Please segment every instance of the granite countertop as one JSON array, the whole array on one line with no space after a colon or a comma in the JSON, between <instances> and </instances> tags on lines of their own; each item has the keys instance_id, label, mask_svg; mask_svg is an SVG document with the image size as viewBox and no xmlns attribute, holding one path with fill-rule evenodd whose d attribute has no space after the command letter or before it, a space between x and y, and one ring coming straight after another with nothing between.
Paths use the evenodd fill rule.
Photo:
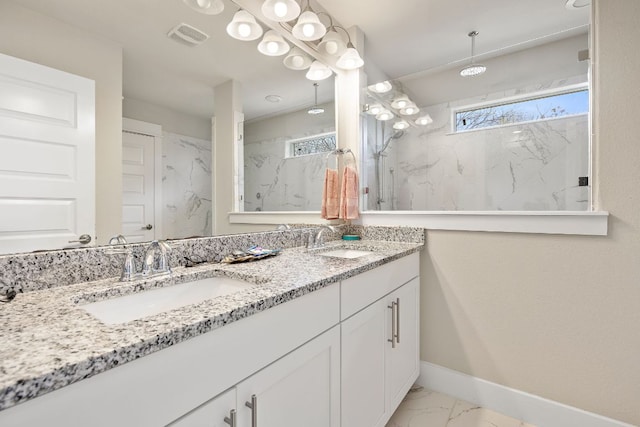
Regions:
<instances>
[{"instance_id":1,"label":"granite countertop","mask_svg":"<svg viewBox=\"0 0 640 427\"><path fill-rule=\"evenodd\" d=\"M422 249L423 243L402 243L364 240L359 242L331 242L326 245L326 250L339 246L371 251L375 254L353 259L325 257L303 248L284 249L279 255L248 263L234 264L212 263L189 268L176 268L171 276L137 280L132 282L120 282L115 278L51 288L20 294L10 303L0 305L0 410L7 408L201 334L384 264ZM217 275L222 275L251 282L257 286L228 295L118 325L106 325L82 309L78 305L134 292Z\"/></svg>"}]
</instances>

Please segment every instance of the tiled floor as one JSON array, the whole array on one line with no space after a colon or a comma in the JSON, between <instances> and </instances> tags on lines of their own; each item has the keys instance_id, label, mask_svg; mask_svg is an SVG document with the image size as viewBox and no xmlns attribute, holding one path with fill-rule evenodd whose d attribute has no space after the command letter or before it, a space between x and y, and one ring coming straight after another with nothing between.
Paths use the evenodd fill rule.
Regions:
<instances>
[{"instance_id":1,"label":"tiled floor","mask_svg":"<svg viewBox=\"0 0 640 427\"><path fill-rule=\"evenodd\" d=\"M515 419L444 394L422 389L418 389L409 392L388 423L386 427L535 427Z\"/></svg>"}]
</instances>

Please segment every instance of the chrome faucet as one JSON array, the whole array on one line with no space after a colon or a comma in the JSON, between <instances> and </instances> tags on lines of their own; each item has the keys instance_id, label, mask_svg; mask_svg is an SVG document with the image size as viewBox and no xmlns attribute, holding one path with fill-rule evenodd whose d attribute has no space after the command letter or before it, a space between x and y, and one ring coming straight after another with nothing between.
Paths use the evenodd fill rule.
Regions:
<instances>
[{"instance_id":1,"label":"chrome faucet","mask_svg":"<svg viewBox=\"0 0 640 427\"><path fill-rule=\"evenodd\" d=\"M171 252L171 248L166 242L154 240L148 247L143 260L142 273L143 276L152 276L171 273L171 269L169 263L169 253Z\"/></svg>"},{"instance_id":2,"label":"chrome faucet","mask_svg":"<svg viewBox=\"0 0 640 427\"><path fill-rule=\"evenodd\" d=\"M110 245L127 244L127 241L125 237L121 234L114 236L110 239L108 244Z\"/></svg>"},{"instance_id":3,"label":"chrome faucet","mask_svg":"<svg viewBox=\"0 0 640 427\"><path fill-rule=\"evenodd\" d=\"M13 285L1 278L0 279L0 302L9 302L15 298L17 294L23 292L22 286L18 284L18 285L13 284Z\"/></svg>"},{"instance_id":4,"label":"chrome faucet","mask_svg":"<svg viewBox=\"0 0 640 427\"><path fill-rule=\"evenodd\" d=\"M291 230L291 226L287 224L280 224L276 227L276 231L282 231Z\"/></svg>"},{"instance_id":5,"label":"chrome faucet","mask_svg":"<svg viewBox=\"0 0 640 427\"><path fill-rule=\"evenodd\" d=\"M315 230L315 233L310 233L307 245L307 248L319 248L324 246L323 232L326 230L333 232L337 231L335 227L327 225L323 225Z\"/></svg>"}]
</instances>

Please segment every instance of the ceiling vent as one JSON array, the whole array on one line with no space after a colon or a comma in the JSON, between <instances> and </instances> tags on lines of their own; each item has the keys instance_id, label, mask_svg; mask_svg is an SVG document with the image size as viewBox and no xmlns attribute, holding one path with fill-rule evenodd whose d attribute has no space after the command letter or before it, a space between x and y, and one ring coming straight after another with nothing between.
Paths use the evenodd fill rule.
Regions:
<instances>
[{"instance_id":1,"label":"ceiling vent","mask_svg":"<svg viewBox=\"0 0 640 427\"><path fill-rule=\"evenodd\" d=\"M190 46L195 46L201 44L209 38L209 35L201 31L196 28L184 23L181 23L169 31L168 37L176 41L186 44Z\"/></svg>"}]
</instances>

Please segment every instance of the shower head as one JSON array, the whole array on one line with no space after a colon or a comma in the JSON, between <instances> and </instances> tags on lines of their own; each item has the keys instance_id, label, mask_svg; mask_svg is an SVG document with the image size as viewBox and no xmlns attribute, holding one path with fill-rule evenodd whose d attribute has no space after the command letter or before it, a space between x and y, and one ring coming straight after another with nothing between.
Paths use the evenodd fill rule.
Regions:
<instances>
[{"instance_id":1,"label":"shower head","mask_svg":"<svg viewBox=\"0 0 640 427\"><path fill-rule=\"evenodd\" d=\"M402 138L400 137L404 136L405 132L404 130L396 130L393 134L388 137L384 143L382 149L377 152L378 155L382 154L387 148L391 142L392 140Z\"/></svg>"}]
</instances>

